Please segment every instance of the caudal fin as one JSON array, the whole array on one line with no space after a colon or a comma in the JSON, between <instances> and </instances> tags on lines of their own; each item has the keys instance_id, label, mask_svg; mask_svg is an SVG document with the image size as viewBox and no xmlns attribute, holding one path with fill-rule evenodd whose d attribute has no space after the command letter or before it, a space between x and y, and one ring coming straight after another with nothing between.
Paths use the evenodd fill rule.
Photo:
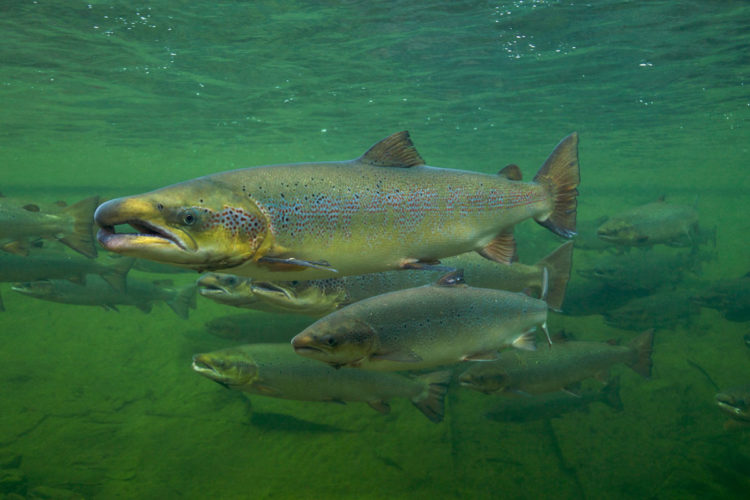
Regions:
<instances>
[{"instance_id":1,"label":"caudal fin","mask_svg":"<svg viewBox=\"0 0 750 500\"><path fill-rule=\"evenodd\" d=\"M96 257L97 253L93 231L94 217L93 219L94 212L99 203L99 196L95 196L82 200L64 209L61 213L73 218L73 230L58 240L74 250L90 258Z\"/></svg>"},{"instance_id":2,"label":"caudal fin","mask_svg":"<svg viewBox=\"0 0 750 500\"><path fill-rule=\"evenodd\" d=\"M649 329L631 341L629 345L634 351L633 359L626 365L645 378L650 378L651 374L652 365L653 329Z\"/></svg>"},{"instance_id":3,"label":"caudal fin","mask_svg":"<svg viewBox=\"0 0 750 500\"><path fill-rule=\"evenodd\" d=\"M541 225L555 233L566 238L570 238L576 234L576 214L578 187L580 179L578 156L578 135L574 132L562 140L553 151L535 176L534 181L546 187L554 203L552 212L543 219L534 219Z\"/></svg>"},{"instance_id":4,"label":"caudal fin","mask_svg":"<svg viewBox=\"0 0 750 500\"><path fill-rule=\"evenodd\" d=\"M197 287L194 285L189 285L181 289L176 293L175 297L170 300L166 301L167 305L182 319L188 319L189 315L189 308L195 308L195 302Z\"/></svg>"},{"instance_id":5,"label":"caudal fin","mask_svg":"<svg viewBox=\"0 0 750 500\"><path fill-rule=\"evenodd\" d=\"M546 268L549 274L548 279L548 287L546 301L549 307L556 311L560 311L564 300L567 285L570 278L572 263L573 242L570 241L563 244L536 264L538 268Z\"/></svg>"},{"instance_id":6,"label":"caudal fin","mask_svg":"<svg viewBox=\"0 0 750 500\"><path fill-rule=\"evenodd\" d=\"M452 373L449 369L418 376L416 378L426 384L425 391L411 401L430 421L437 423L441 422L444 417L444 399L448 389Z\"/></svg>"},{"instance_id":7,"label":"caudal fin","mask_svg":"<svg viewBox=\"0 0 750 500\"><path fill-rule=\"evenodd\" d=\"M127 274L135 262L135 258L118 258L116 263L104 267L99 274L112 288L123 293L126 289L126 284Z\"/></svg>"}]
</instances>

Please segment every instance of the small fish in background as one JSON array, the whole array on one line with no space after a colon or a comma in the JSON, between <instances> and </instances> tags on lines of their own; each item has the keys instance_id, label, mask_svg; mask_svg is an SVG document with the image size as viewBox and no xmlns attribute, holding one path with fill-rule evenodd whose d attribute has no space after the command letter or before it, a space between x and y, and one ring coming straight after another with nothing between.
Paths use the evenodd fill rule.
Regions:
<instances>
[{"instance_id":1,"label":"small fish in background","mask_svg":"<svg viewBox=\"0 0 750 500\"><path fill-rule=\"evenodd\" d=\"M730 418L725 422L724 429L731 430L750 427L750 385L731 387L715 395L715 401L720 410Z\"/></svg>"},{"instance_id":2,"label":"small fish in background","mask_svg":"<svg viewBox=\"0 0 750 500\"><path fill-rule=\"evenodd\" d=\"M263 317L256 312L236 314L215 317L203 324L206 329L213 336L241 343L271 343L288 342L302 329L309 325L310 321L303 316L285 317L279 319Z\"/></svg>"},{"instance_id":3,"label":"small fish in background","mask_svg":"<svg viewBox=\"0 0 750 500\"><path fill-rule=\"evenodd\" d=\"M503 398L499 406L486 413L486 418L493 421L518 423L553 418L558 418L573 412L586 412L591 404L598 402L602 403L615 411L622 411L624 406L620 396L620 376L615 376L602 387L598 389L587 388L576 392L576 395L561 391L523 397Z\"/></svg>"},{"instance_id":4,"label":"small fish in background","mask_svg":"<svg viewBox=\"0 0 750 500\"><path fill-rule=\"evenodd\" d=\"M21 283L17 283L12 286L13 291L38 299L67 304L97 306L110 310L118 311L117 305L132 305L145 312L150 312L155 301L163 301L180 317L184 319L188 318L190 308L195 308L196 285L191 284L180 289L175 289L158 282L152 283L128 277L126 291L115 290L111 285L97 275L88 275L85 284L78 284L65 280L44 280Z\"/></svg>"},{"instance_id":5,"label":"small fish in background","mask_svg":"<svg viewBox=\"0 0 750 500\"><path fill-rule=\"evenodd\" d=\"M724 280L715 282L696 293L694 297L694 301L701 306L711 308L720 311L726 320L737 322L741 322L750 321L750 272L738 278L728 280Z\"/></svg>"},{"instance_id":6,"label":"small fish in background","mask_svg":"<svg viewBox=\"0 0 750 500\"><path fill-rule=\"evenodd\" d=\"M320 317L336 310L342 304L346 302L345 291L341 288L345 281L337 279L323 280L267 282L230 274L216 273L206 273L197 280L200 295L221 304L237 307L284 314L292 313L316 317Z\"/></svg>"},{"instance_id":7,"label":"small fish in background","mask_svg":"<svg viewBox=\"0 0 750 500\"><path fill-rule=\"evenodd\" d=\"M590 280L601 282L614 289L644 293L653 291L659 288L680 283L688 273L695 273L699 271L703 262L714 259L716 254L707 252L692 252L666 248L654 248L647 252L641 252L618 255L608 255L594 261L591 265L577 269L579 275Z\"/></svg>"},{"instance_id":8,"label":"small fish in background","mask_svg":"<svg viewBox=\"0 0 750 500\"><path fill-rule=\"evenodd\" d=\"M55 213L42 212L37 205L29 204L19 208L6 199L0 200L0 249L13 254L26 256L37 239L42 238L56 240L87 257L92 258L96 257L97 251L93 234L93 214L99 202L99 196L95 196L82 200Z\"/></svg>"},{"instance_id":9,"label":"small fish in background","mask_svg":"<svg viewBox=\"0 0 750 500\"><path fill-rule=\"evenodd\" d=\"M607 216L602 216L592 220L577 220L576 234L573 241L576 248L581 250L602 252L605 251L611 251L617 248L614 243L609 242L599 237L596 231L610 218Z\"/></svg>"},{"instance_id":10,"label":"small fish in background","mask_svg":"<svg viewBox=\"0 0 750 500\"><path fill-rule=\"evenodd\" d=\"M199 292L202 296L223 304L269 312L302 314L315 317L321 317L351 303L385 293L432 283L444 273L415 271L392 271L320 280L267 282L239 276L219 273L206 273L198 280ZM572 262L572 241L562 245L534 265L527 265L516 262L506 265L495 263L472 253L443 260L445 266L463 270L465 281L476 287L492 288L517 292L525 291L536 296L541 296L545 281L548 285L546 301L550 308L557 310L561 307L570 274Z\"/></svg>"},{"instance_id":11,"label":"small fish in background","mask_svg":"<svg viewBox=\"0 0 750 500\"><path fill-rule=\"evenodd\" d=\"M116 290L124 291L126 286L126 277L134 260L129 258L119 260L111 265L103 265L100 260L84 258L75 254L52 251L34 251L25 257L9 254L0 254L0 282L24 282L48 279L65 279L78 284L85 284L87 274L97 274ZM1 296L0 298L0 310L4 310Z\"/></svg>"},{"instance_id":12,"label":"small fish in background","mask_svg":"<svg viewBox=\"0 0 750 500\"><path fill-rule=\"evenodd\" d=\"M606 324L612 327L628 330L639 331L649 327L666 329L673 328L678 325L689 325L700 313L700 307L693 301L696 291L688 289L674 289L676 290L663 291L643 297L635 298L621 306L603 313Z\"/></svg>"},{"instance_id":13,"label":"small fish in background","mask_svg":"<svg viewBox=\"0 0 750 500\"><path fill-rule=\"evenodd\" d=\"M109 200L98 207L95 216L100 244L106 249L121 254L175 264L201 271L231 270L233 274L271 281L326 278L402 269L434 269L440 259L472 251L496 262L510 263L516 250L511 228L530 217L554 233L570 239L575 233L579 174L577 133L569 134L555 148L531 182L521 182L519 169L505 168L496 175L426 166L406 131L393 134L373 146L359 158L350 161L261 166L213 174L143 194ZM118 233L116 227L127 223L138 233Z\"/></svg>"},{"instance_id":14,"label":"small fish in background","mask_svg":"<svg viewBox=\"0 0 750 500\"><path fill-rule=\"evenodd\" d=\"M392 371L424 369L466 361L497 359L499 350L512 346L525 349L533 349L535 345L535 331L538 326L546 327L548 308L544 301L530 297L525 294L465 286L460 272L450 273L434 284L387 293L366 299L347 306L315 322L292 339L292 344L298 354L327 363L335 367L347 366L370 370Z\"/></svg>"},{"instance_id":15,"label":"small fish in background","mask_svg":"<svg viewBox=\"0 0 750 500\"><path fill-rule=\"evenodd\" d=\"M612 216L597 229L598 237L606 241L621 246L629 247L633 246L640 247L661 244L672 246L696 246L696 236L699 232L698 215L695 209L691 206L669 203L662 197L657 201L632 208Z\"/></svg>"},{"instance_id":16,"label":"small fish in background","mask_svg":"<svg viewBox=\"0 0 750 500\"><path fill-rule=\"evenodd\" d=\"M593 377L603 378L613 365L623 363L641 376L650 378L652 365L653 330L647 330L626 345L622 346L609 343L567 340L557 340L548 348L542 348L535 351L507 351L496 361L472 365L459 376L461 386L489 394L501 393L506 394L542 394L564 391L573 392L576 385L586 379Z\"/></svg>"},{"instance_id":17,"label":"small fish in background","mask_svg":"<svg viewBox=\"0 0 750 500\"><path fill-rule=\"evenodd\" d=\"M377 411L383 413L390 413L389 401L395 398L408 398L429 420L436 423L442 421L444 416L444 399L452 373L447 370L409 377L396 374L349 370L337 370L329 366L296 355L288 344L249 344L208 353L196 354L193 358L193 370L227 388L253 394L290 400L344 403L349 402L364 402Z\"/></svg>"}]
</instances>

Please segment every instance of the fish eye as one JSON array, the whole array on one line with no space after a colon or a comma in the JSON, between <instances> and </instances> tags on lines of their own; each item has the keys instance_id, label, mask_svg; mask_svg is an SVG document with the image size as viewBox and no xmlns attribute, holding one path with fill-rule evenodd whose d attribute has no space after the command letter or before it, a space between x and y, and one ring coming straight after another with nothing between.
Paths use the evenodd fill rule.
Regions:
<instances>
[{"instance_id":1,"label":"fish eye","mask_svg":"<svg viewBox=\"0 0 750 500\"><path fill-rule=\"evenodd\" d=\"M337 340L332 336L331 335L327 335L322 339L325 344L332 347L336 345L337 344Z\"/></svg>"},{"instance_id":2,"label":"fish eye","mask_svg":"<svg viewBox=\"0 0 750 500\"><path fill-rule=\"evenodd\" d=\"M237 277L235 276L230 276L225 279L226 284L231 285L236 285L237 283Z\"/></svg>"},{"instance_id":3,"label":"fish eye","mask_svg":"<svg viewBox=\"0 0 750 500\"><path fill-rule=\"evenodd\" d=\"M188 225L193 225L198 219L196 212L192 209L189 209L182 212L180 217L183 224Z\"/></svg>"}]
</instances>

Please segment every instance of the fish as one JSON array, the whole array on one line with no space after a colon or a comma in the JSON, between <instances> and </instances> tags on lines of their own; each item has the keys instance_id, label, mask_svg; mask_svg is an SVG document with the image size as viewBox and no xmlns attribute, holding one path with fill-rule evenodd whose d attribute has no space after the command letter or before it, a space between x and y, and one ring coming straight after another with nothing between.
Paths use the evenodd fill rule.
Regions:
<instances>
[{"instance_id":1,"label":"fish","mask_svg":"<svg viewBox=\"0 0 750 500\"><path fill-rule=\"evenodd\" d=\"M699 271L703 262L711 259L714 255L707 252L690 252L683 250L653 248L651 251L616 255L608 255L595 261L587 267L580 268L576 271L580 276L601 282L614 289L637 292L650 292L662 287L676 284L683 280L685 273L695 273Z\"/></svg>"},{"instance_id":2,"label":"fish","mask_svg":"<svg viewBox=\"0 0 750 500\"><path fill-rule=\"evenodd\" d=\"M86 257L93 258L98 254L93 234L93 215L99 202L99 196L92 196L65 208L56 213L49 213L41 211L37 205L26 205L22 207L17 207L5 200L0 200L0 249L13 254L26 256L29 252L29 248L34 241L40 238L56 240Z\"/></svg>"},{"instance_id":3,"label":"fish","mask_svg":"<svg viewBox=\"0 0 750 500\"><path fill-rule=\"evenodd\" d=\"M29 257L24 257L11 254L0 254L0 282L19 282L34 281L44 279L66 279L79 284L85 283L87 274L97 274L116 290L124 291L126 286L126 276L133 263L133 259L127 258L111 265L105 265L96 260L80 257L75 254L56 252L41 251L31 253ZM0 310L4 310L1 296L0 298Z\"/></svg>"},{"instance_id":4,"label":"fish","mask_svg":"<svg viewBox=\"0 0 750 500\"><path fill-rule=\"evenodd\" d=\"M543 394L564 391L573 392L577 384L590 377L602 377L615 364L622 363L643 377L650 378L652 365L653 330L646 330L625 346L614 345L610 343L567 340L554 342L551 346L533 351L512 350L503 353L499 360L485 363L473 364L459 376L459 385L488 394L502 393L507 394Z\"/></svg>"},{"instance_id":5,"label":"fish","mask_svg":"<svg viewBox=\"0 0 750 500\"><path fill-rule=\"evenodd\" d=\"M296 333L310 324L303 316L283 317L283 321L276 322L267 320L263 321L255 311L250 313L236 314L214 317L204 323L206 330L212 335L239 343L274 343L283 342L288 343Z\"/></svg>"},{"instance_id":6,"label":"fish","mask_svg":"<svg viewBox=\"0 0 750 500\"><path fill-rule=\"evenodd\" d=\"M197 284L200 295L219 303L235 307L283 314L292 313L320 317L334 311L347 301L343 287L344 281L340 279L282 282L257 281L246 277L221 273L205 273L198 279Z\"/></svg>"},{"instance_id":7,"label":"fish","mask_svg":"<svg viewBox=\"0 0 750 500\"><path fill-rule=\"evenodd\" d=\"M151 192L109 200L96 208L97 240L107 251L164 262L197 270L223 272L265 280L307 280L403 269L429 268L438 265L440 259L471 251L498 262L509 263L515 251L513 226L529 217L558 235L568 238L574 236L579 182L578 135L574 133L561 140L531 182L521 182L518 168L504 168L496 175L427 166L415 148L406 130L383 139L356 160L262 166L213 174L165 187ZM129 224L137 233L119 233L116 226Z\"/></svg>"},{"instance_id":8,"label":"fish","mask_svg":"<svg viewBox=\"0 0 750 500\"><path fill-rule=\"evenodd\" d=\"M590 250L599 252L610 251L617 247L601 238L597 234L598 228L608 220L608 216L604 215L592 220L577 220L576 234L574 238L575 247L582 250Z\"/></svg>"},{"instance_id":9,"label":"fish","mask_svg":"<svg viewBox=\"0 0 750 500\"><path fill-rule=\"evenodd\" d=\"M725 424L725 429L729 430L733 429L744 428L750 426L750 385L731 387L715 395L715 401L720 410L730 417Z\"/></svg>"},{"instance_id":10,"label":"fish","mask_svg":"<svg viewBox=\"0 0 750 500\"><path fill-rule=\"evenodd\" d=\"M407 398L431 421L437 423L444 419L444 400L452 373L446 370L410 377L398 374L348 370L338 370L312 360L297 356L287 344L248 344L207 353L197 354L193 357L192 367L194 371L230 389L242 391L246 393L298 401L351 402L364 402L377 411L383 413L390 413L388 401L397 398Z\"/></svg>"},{"instance_id":11,"label":"fish","mask_svg":"<svg viewBox=\"0 0 750 500\"><path fill-rule=\"evenodd\" d=\"M600 402L616 411L622 411L624 406L620 396L620 376L615 376L599 389L588 389L577 392L575 396L564 391L553 392L525 397L509 398L504 398L499 406L484 415L490 420L502 422L526 422L543 419L556 418L575 411L586 411L591 403Z\"/></svg>"},{"instance_id":12,"label":"fish","mask_svg":"<svg viewBox=\"0 0 750 500\"><path fill-rule=\"evenodd\" d=\"M386 293L351 304L318 320L293 338L292 345L298 354L327 363L335 367L345 366L380 371L417 370L466 361L496 359L499 350L512 346L532 350L535 346L534 333L538 325L546 330L547 303L523 294L491 289L469 287L463 281L460 270L446 275L435 284Z\"/></svg>"},{"instance_id":13,"label":"fish","mask_svg":"<svg viewBox=\"0 0 750 500\"><path fill-rule=\"evenodd\" d=\"M195 307L195 300L196 288L191 284L178 290L157 284L128 277L126 291L118 291L111 287L107 282L96 275L88 275L85 284L78 284L65 280L50 279L19 283L15 283L11 288L15 292L38 299L67 304L100 306L108 310L118 311L117 305L132 305L145 312L150 312L155 301L164 301L180 318L188 319L189 309Z\"/></svg>"},{"instance_id":14,"label":"fish","mask_svg":"<svg viewBox=\"0 0 750 500\"><path fill-rule=\"evenodd\" d=\"M711 308L720 311L724 318L730 321L737 322L741 322L750 321L750 272L737 278L713 282L708 286L695 294L694 301L701 306Z\"/></svg>"},{"instance_id":15,"label":"fish","mask_svg":"<svg viewBox=\"0 0 750 500\"><path fill-rule=\"evenodd\" d=\"M695 235L699 232L698 219L698 214L694 208L690 206L670 203L666 202L664 197L660 197L657 201L629 209L611 217L597 229L597 234L601 239L617 245L629 247L652 246L658 244L663 244L671 246L695 246Z\"/></svg>"},{"instance_id":16,"label":"fish","mask_svg":"<svg viewBox=\"0 0 750 500\"><path fill-rule=\"evenodd\" d=\"M694 318L700 314L700 308L693 299L695 292L689 289L675 289L677 290L664 291L646 296L635 298L621 306L604 312L604 320L607 325L616 328L639 331L649 327L660 328L672 328L680 324L689 324Z\"/></svg>"},{"instance_id":17,"label":"fish","mask_svg":"<svg viewBox=\"0 0 750 500\"><path fill-rule=\"evenodd\" d=\"M278 313L292 313L321 317L352 303L384 293L429 284L445 273L441 271L403 270L316 280L292 281L261 281L235 275L219 273L205 273L197 282L201 295L217 302L231 306ZM443 261L445 266L463 270L465 281L473 286L518 292L525 291L540 298L546 281L547 285L546 301L551 310L561 309L572 264L572 242L567 242L532 266L513 261L510 265L501 265L472 253L448 258Z\"/></svg>"}]
</instances>

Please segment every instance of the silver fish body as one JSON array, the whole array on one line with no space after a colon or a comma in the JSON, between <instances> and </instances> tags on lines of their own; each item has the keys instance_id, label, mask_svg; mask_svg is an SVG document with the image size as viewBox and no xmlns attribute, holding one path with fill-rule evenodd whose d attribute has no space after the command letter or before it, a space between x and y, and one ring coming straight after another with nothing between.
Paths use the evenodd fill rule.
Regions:
<instances>
[{"instance_id":1,"label":"silver fish body","mask_svg":"<svg viewBox=\"0 0 750 500\"><path fill-rule=\"evenodd\" d=\"M299 401L364 402L376 410L387 414L389 410L388 401L395 398L407 398L432 421L439 422L443 417L443 400L450 377L450 371L437 372L412 378L395 374L370 372L354 370L339 370L296 355L288 344L249 344L222 350L194 355L192 367L194 371L231 389L259 395Z\"/></svg>"}]
</instances>

